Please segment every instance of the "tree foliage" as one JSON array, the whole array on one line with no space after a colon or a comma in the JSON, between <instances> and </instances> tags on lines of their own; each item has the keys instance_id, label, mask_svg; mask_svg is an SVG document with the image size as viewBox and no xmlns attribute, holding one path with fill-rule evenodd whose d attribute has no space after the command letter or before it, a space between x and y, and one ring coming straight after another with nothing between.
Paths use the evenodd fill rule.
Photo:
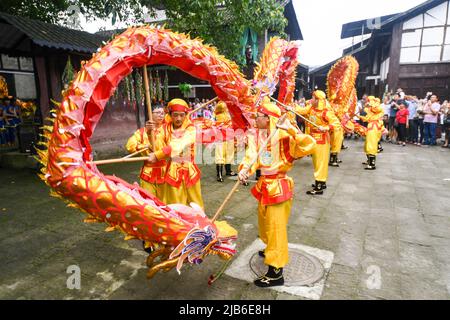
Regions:
<instances>
[{"instance_id":1,"label":"tree foliage","mask_svg":"<svg viewBox=\"0 0 450 320\"><path fill-rule=\"evenodd\" d=\"M118 20L131 20L130 22L144 22L143 6L150 6L151 1L145 0L0 0L0 11L15 15L38 20L45 22L57 24L64 24L68 17L76 13L82 13L89 21L96 18L105 19L112 19L113 24Z\"/></svg>"},{"instance_id":2,"label":"tree foliage","mask_svg":"<svg viewBox=\"0 0 450 320\"><path fill-rule=\"evenodd\" d=\"M283 13L285 8L281 5L281 1L271 0L185 0L181 1L177 0L156 0L151 2L154 4L165 7L169 27L176 31L189 33L193 37L200 37L207 43L211 44L218 47L219 51L228 58L237 61L242 61L240 40L246 28L250 28L263 37L265 29L279 34L284 37L284 29L287 24L287 21Z\"/></svg>"},{"instance_id":3,"label":"tree foliage","mask_svg":"<svg viewBox=\"0 0 450 320\"><path fill-rule=\"evenodd\" d=\"M144 23L146 16L154 16L155 9L164 9L167 17L167 26L176 31L190 33L191 37L200 37L207 43L214 45L228 58L235 61L242 61L241 51L242 47L240 40L246 28L250 28L261 36L264 36L264 31L269 30L283 36L287 21L283 14L284 10L283 1L276 0L158 0L0 0L0 11L52 23L60 23L74 12L67 9L75 7L89 20L94 18L111 19L113 24L119 20L135 23Z\"/></svg>"}]
</instances>

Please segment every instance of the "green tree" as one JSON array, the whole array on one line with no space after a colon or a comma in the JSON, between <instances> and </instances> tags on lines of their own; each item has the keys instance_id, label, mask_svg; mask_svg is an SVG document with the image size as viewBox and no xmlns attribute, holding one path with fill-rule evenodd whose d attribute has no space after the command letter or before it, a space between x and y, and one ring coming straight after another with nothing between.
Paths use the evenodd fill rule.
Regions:
<instances>
[{"instance_id":1,"label":"green tree","mask_svg":"<svg viewBox=\"0 0 450 320\"><path fill-rule=\"evenodd\" d=\"M207 43L211 44L217 47L220 53L224 55L228 58L237 62L242 62L242 54L240 40L246 28L250 28L262 37L266 29L277 33L281 36L285 36L284 29L287 24L287 20L284 16L284 6L280 3L283 1L271 0L185 0L181 1L177 0L155 0L150 2L154 6L156 5L165 9L169 27L176 31L189 33L193 37L200 37Z\"/></svg>"},{"instance_id":2,"label":"green tree","mask_svg":"<svg viewBox=\"0 0 450 320\"><path fill-rule=\"evenodd\" d=\"M25 0L0 0L0 11L14 15L26 17L54 24L62 24L67 18L75 13L81 13L89 20L96 18L104 19L108 18L112 19L113 24L119 19L134 22L144 22L144 16L143 7L146 6L150 8L150 16L154 11L149 0L144 0Z\"/></svg>"},{"instance_id":3,"label":"green tree","mask_svg":"<svg viewBox=\"0 0 450 320\"><path fill-rule=\"evenodd\" d=\"M283 15L284 10L283 1L275 0L125 0L0 0L0 11L52 23L61 23L75 12L66 10L74 5L88 20L95 18L111 18L113 24L118 20L127 21L131 24L143 23L147 15L154 16L156 9L165 9L168 27L176 31L188 33L194 38L199 37L203 39L205 43L211 44L217 47L220 53L237 62L243 62L241 39L247 27L263 37L265 29L277 33L281 36L285 36L284 31L287 21Z\"/></svg>"}]
</instances>

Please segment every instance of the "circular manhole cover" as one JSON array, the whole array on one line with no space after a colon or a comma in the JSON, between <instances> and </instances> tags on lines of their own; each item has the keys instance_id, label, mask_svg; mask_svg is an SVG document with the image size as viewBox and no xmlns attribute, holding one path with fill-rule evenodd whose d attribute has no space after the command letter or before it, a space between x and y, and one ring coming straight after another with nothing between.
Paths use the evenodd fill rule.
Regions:
<instances>
[{"instance_id":1,"label":"circular manhole cover","mask_svg":"<svg viewBox=\"0 0 450 320\"><path fill-rule=\"evenodd\" d=\"M285 281L285 286L312 286L317 282L323 278L325 271L323 265L317 258L297 249L289 248L289 264L284 268L283 273ZM250 260L250 268L257 277L263 276L267 271L267 267L264 263L264 258L260 257L256 251Z\"/></svg>"}]
</instances>

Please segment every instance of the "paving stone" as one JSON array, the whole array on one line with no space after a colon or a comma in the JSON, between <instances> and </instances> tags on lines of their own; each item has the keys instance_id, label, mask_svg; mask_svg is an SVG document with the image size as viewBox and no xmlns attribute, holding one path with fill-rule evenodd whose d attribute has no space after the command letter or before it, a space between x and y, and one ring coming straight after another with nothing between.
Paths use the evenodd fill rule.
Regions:
<instances>
[{"instance_id":1,"label":"paving stone","mask_svg":"<svg viewBox=\"0 0 450 320\"><path fill-rule=\"evenodd\" d=\"M340 168L331 168L328 187L323 197L312 197L305 194L313 180L311 157L300 160L289 174L295 181L295 194L288 232L289 241L334 252L335 260L326 279L322 299L388 300L393 299L449 299L450 277L450 182L443 181L443 177L450 178L449 153L439 148L402 148L384 143L385 152L377 157L377 171L367 172L360 163L365 159L362 139L345 143L351 148L341 153L343 163ZM199 266L184 265L180 276L176 271L158 274L151 280L146 280L145 254L124 242L121 233L104 233L105 225L88 225L81 223L85 215L74 209L67 208L64 202L48 196L48 189L32 171L17 171L0 168L0 192L5 210L0 212L0 273L0 299L173 299L290 300L292 296L258 288L249 283L224 276L211 286L207 285L208 276L219 270L223 262L216 257L209 257ZM250 188L240 187L226 207L222 217L239 231L237 250L242 251L258 237L257 201L250 195ZM227 179L222 185L215 182L215 166L202 166L202 189L207 213L211 217L235 182ZM104 174L114 174L130 182L136 181L140 164L122 164L102 167ZM69 276L66 272L69 265L78 265L81 269L81 290L68 290L66 283ZM381 270L381 288L373 288L373 275L368 268L376 266Z\"/></svg>"}]
</instances>

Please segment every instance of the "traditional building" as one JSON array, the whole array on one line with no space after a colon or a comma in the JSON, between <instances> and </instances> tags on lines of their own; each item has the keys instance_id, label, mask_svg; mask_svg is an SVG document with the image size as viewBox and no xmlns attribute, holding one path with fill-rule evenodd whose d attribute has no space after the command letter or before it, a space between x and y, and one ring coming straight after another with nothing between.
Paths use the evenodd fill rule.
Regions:
<instances>
[{"instance_id":1,"label":"traditional building","mask_svg":"<svg viewBox=\"0 0 450 320\"><path fill-rule=\"evenodd\" d=\"M401 88L408 94L423 97L430 91L440 96L441 100L449 99L450 93L450 15L449 11L450 5L449 0L429 0L409 10L398 14L352 22L343 25L342 29L341 38L359 37L364 34L371 37L344 50L343 55L353 54L360 64L360 72L357 82L358 95L360 96L365 93L381 96L386 92L395 92L397 88ZM324 87L324 78L335 61L314 70L310 75L313 86Z\"/></svg>"},{"instance_id":2,"label":"traditional building","mask_svg":"<svg viewBox=\"0 0 450 320\"><path fill-rule=\"evenodd\" d=\"M38 138L38 132L45 119L50 116L50 110L55 107L52 101L61 101L61 93L64 88L63 77L66 65L69 60L73 66L75 72L80 69L81 61L90 59L93 53L109 38L98 34L93 34L22 17L15 16L0 12L0 66L0 76L6 79L9 95L24 101L33 101L37 107L34 119L31 123L22 123L18 128L18 140L19 144L16 149L22 152L29 152L33 150L32 146ZM106 109L101 121L97 127L91 142L100 150L103 144L108 144L112 141L121 141L135 130L139 124L136 109L119 100ZM15 151L9 148L2 151Z\"/></svg>"}]
</instances>

